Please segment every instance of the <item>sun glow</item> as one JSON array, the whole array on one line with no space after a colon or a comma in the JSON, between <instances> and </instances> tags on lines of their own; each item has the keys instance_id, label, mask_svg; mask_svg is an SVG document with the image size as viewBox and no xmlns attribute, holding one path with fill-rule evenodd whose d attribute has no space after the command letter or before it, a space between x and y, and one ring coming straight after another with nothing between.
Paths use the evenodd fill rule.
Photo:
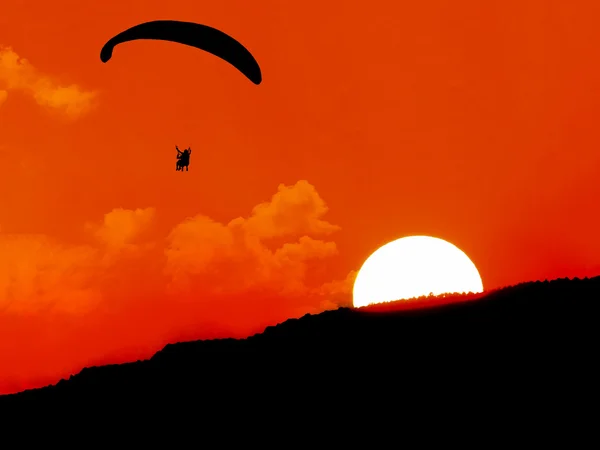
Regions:
<instances>
[{"instance_id":1,"label":"sun glow","mask_svg":"<svg viewBox=\"0 0 600 450\"><path fill-rule=\"evenodd\" d=\"M357 275L353 290L353 303L355 307L366 306L370 304L381 303L424 296L431 294L436 295L447 293L479 293L483 291L483 284L477 268L465 253L452 244L442 239L426 236L409 236L387 243L374 252L364 263Z\"/></svg>"}]
</instances>

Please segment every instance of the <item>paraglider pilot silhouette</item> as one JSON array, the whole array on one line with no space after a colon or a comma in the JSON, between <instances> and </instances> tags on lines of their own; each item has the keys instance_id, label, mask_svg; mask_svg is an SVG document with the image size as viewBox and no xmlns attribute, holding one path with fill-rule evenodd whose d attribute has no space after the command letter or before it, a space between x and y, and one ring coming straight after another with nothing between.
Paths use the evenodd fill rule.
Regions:
<instances>
[{"instance_id":1,"label":"paraglider pilot silhouette","mask_svg":"<svg viewBox=\"0 0 600 450\"><path fill-rule=\"evenodd\" d=\"M184 166L188 172L189 170L189 165L191 153L191 148L185 149L184 149L183 153L176 145L176 149L178 153L177 156L176 171L183 171Z\"/></svg>"}]
</instances>

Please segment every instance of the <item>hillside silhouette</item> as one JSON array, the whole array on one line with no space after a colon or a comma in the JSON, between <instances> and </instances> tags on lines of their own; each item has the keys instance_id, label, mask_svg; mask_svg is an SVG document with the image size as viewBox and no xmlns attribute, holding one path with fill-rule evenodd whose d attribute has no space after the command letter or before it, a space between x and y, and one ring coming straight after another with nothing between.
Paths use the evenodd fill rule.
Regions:
<instances>
[{"instance_id":1,"label":"hillside silhouette","mask_svg":"<svg viewBox=\"0 0 600 450\"><path fill-rule=\"evenodd\" d=\"M431 424L439 414L443 422L480 421L509 430L518 416L532 427L534 419L547 421L578 417L581 426L585 408L595 409L598 383L598 303L600 299L600 277L526 283L482 295L472 301L434 306L426 309L394 311L394 304L356 309L343 308L289 320L246 339L223 339L169 344L147 361L87 368L55 385L0 397L0 410L42 411L59 409L75 416L105 413L128 420L143 416L161 420L189 413L203 424L203 433L211 430L209 424L227 423L230 427L251 423L267 426L277 420L301 428L310 423L318 429L343 426L346 431L380 414L396 421L405 416Z\"/></svg>"}]
</instances>

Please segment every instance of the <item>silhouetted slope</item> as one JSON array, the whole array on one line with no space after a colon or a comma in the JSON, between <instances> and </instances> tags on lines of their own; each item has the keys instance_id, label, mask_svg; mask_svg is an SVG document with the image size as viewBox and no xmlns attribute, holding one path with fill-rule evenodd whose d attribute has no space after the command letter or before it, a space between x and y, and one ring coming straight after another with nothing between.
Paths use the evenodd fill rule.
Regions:
<instances>
[{"instance_id":1,"label":"silhouetted slope","mask_svg":"<svg viewBox=\"0 0 600 450\"><path fill-rule=\"evenodd\" d=\"M340 420L361 422L379 411L388 410L396 416L447 412L445 420L457 420L464 408L468 408L471 419L489 420L522 414L578 414L586 404L592 401L597 381L598 302L600 298L600 277L591 279L528 283L494 292L479 300L418 311L378 313L362 309L340 309L284 322L248 339L200 341L168 345L147 361L84 369L78 374L51 387L0 397L0 408L65 408L78 414L106 409L111 414L167 416L193 410L194 417L218 423L226 419L229 423L283 419L293 421L310 414L314 420Z\"/></svg>"}]
</instances>

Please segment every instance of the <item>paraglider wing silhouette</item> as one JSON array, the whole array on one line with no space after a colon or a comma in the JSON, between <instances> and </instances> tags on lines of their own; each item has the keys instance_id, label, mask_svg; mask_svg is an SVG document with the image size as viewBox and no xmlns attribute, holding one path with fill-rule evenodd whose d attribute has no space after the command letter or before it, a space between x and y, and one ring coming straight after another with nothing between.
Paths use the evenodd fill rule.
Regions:
<instances>
[{"instance_id":1,"label":"paraglider wing silhouette","mask_svg":"<svg viewBox=\"0 0 600 450\"><path fill-rule=\"evenodd\" d=\"M101 60L104 64L110 60L115 46L122 43L135 40L159 40L175 42L194 47L210 53L226 61L235 67L256 85L260 84L262 80L261 69L252 54L239 42L230 36L219 30L205 25L189 22L165 20L160 20L143 23L132 27L116 35L107 42L102 49L100 55Z\"/></svg>"}]
</instances>

